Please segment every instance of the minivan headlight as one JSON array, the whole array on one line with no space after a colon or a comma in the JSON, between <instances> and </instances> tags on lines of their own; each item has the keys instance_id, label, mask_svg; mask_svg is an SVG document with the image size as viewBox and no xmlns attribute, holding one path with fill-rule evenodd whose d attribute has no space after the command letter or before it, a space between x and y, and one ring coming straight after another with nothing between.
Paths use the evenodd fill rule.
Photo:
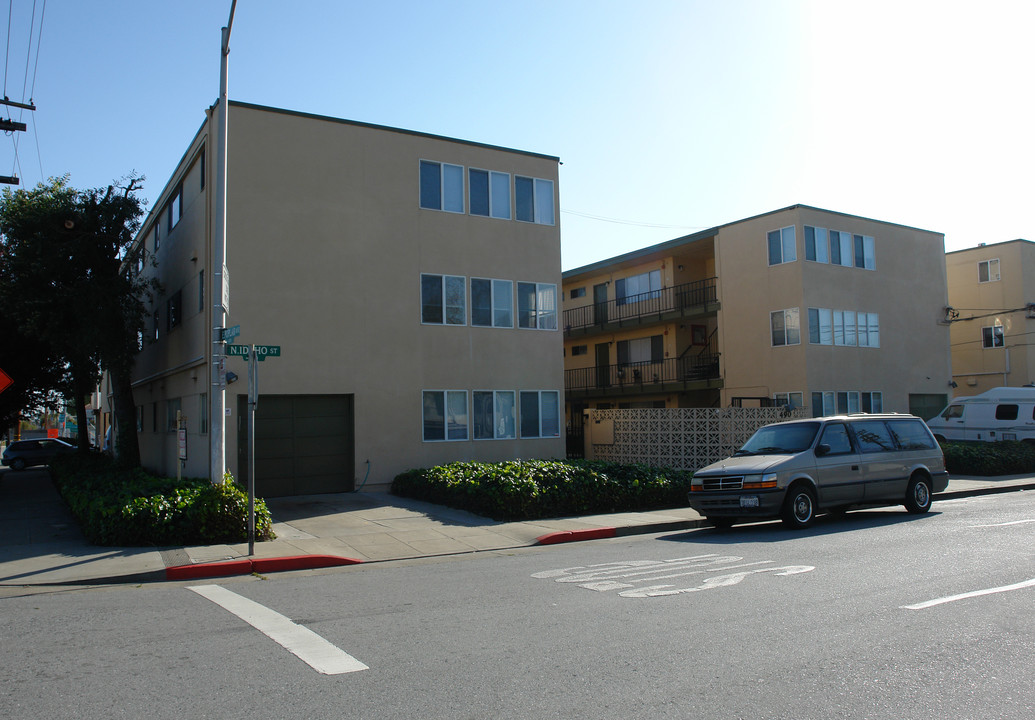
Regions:
<instances>
[{"instance_id":1,"label":"minivan headlight","mask_svg":"<svg viewBox=\"0 0 1035 720\"><path fill-rule=\"evenodd\" d=\"M743 484L743 489L771 489L777 487L777 473L765 473L767 474L757 475L745 476Z\"/></svg>"}]
</instances>

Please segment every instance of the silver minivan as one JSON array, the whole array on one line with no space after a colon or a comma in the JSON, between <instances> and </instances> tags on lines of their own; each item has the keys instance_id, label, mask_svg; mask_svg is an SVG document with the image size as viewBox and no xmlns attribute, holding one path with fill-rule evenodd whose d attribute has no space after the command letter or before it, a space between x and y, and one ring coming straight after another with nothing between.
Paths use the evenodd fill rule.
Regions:
<instances>
[{"instance_id":1,"label":"silver minivan","mask_svg":"<svg viewBox=\"0 0 1035 720\"><path fill-rule=\"evenodd\" d=\"M717 526L728 526L738 520L779 517L791 528L804 528L811 524L819 511L843 511L852 506L902 503L910 513L925 513L931 508L932 494L944 491L949 483L941 449L923 419L910 415L889 413L843 415L775 423L760 428L734 456L695 471L688 496L690 506Z\"/></svg>"}]
</instances>

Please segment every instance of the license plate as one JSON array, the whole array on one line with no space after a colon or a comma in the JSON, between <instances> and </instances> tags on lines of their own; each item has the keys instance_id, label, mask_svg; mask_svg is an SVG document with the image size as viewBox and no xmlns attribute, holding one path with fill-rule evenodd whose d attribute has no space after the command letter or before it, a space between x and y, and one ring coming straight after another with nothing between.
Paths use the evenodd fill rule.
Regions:
<instances>
[{"instance_id":1,"label":"license plate","mask_svg":"<svg viewBox=\"0 0 1035 720\"><path fill-rule=\"evenodd\" d=\"M756 496L740 496L740 507L745 508L755 508L759 507L759 498Z\"/></svg>"}]
</instances>

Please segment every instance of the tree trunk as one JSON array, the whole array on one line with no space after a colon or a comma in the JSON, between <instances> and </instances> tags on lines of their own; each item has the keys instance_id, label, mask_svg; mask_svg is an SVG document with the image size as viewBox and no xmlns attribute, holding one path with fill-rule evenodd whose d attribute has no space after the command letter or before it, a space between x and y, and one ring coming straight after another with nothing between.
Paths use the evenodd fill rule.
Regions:
<instances>
[{"instance_id":1,"label":"tree trunk","mask_svg":"<svg viewBox=\"0 0 1035 720\"><path fill-rule=\"evenodd\" d=\"M127 468L140 467L141 463L136 423L137 421L136 408L133 397L130 368L108 368L112 384L114 420L115 429L114 436L114 448L116 460L120 466Z\"/></svg>"},{"instance_id":2,"label":"tree trunk","mask_svg":"<svg viewBox=\"0 0 1035 720\"><path fill-rule=\"evenodd\" d=\"M86 409L86 397L91 391L91 383L77 374L73 381L75 410L77 421L77 445L79 453L84 454L89 452L91 448L89 436L88 416Z\"/></svg>"}]
</instances>

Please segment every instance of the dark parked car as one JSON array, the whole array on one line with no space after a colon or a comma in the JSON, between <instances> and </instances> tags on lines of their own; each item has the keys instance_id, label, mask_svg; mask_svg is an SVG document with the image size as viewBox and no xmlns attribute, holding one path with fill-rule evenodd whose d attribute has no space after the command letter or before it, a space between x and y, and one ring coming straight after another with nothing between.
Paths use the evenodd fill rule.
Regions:
<instances>
[{"instance_id":1,"label":"dark parked car","mask_svg":"<svg viewBox=\"0 0 1035 720\"><path fill-rule=\"evenodd\" d=\"M4 450L2 457L2 465L10 467L14 470L21 470L30 466L50 464L51 459L58 455L75 452L76 446L60 439L52 438L41 438L39 439L23 440L12 443Z\"/></svg>"}]
</instances>

